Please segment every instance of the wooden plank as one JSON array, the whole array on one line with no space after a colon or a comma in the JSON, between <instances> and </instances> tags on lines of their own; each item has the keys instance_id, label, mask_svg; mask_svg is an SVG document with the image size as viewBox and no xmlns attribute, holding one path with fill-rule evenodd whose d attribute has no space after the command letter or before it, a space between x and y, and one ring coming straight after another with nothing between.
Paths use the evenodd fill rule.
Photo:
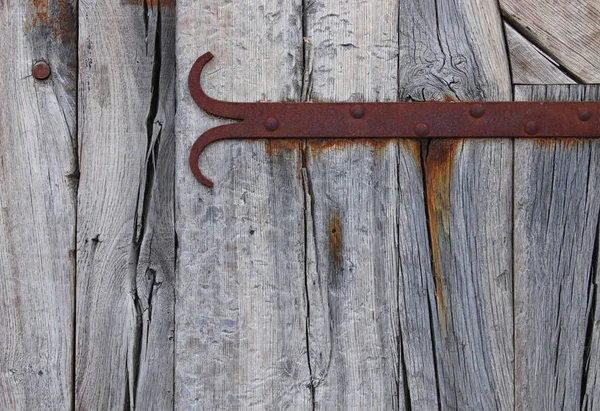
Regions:
<instances>
[{"instance_id":1,"label":"wooden plank","mask_svg":"<svg viewBox=\"0 0 600 411\"><path fill-rule=\"evenodd\" d=\"M200 160L202 168L215 184L211 190L200 185L189 171L188 158L192 143L202 132L224 122L202 112L191 99L187 87L188 71L196 58L209 49L216 57L207 68L202 82L209 95L230 101L264 101L299 100L301 95L303 56L301 0L253 2L251 7L232 2L182 0L178 3L177 40L178 76L177 167L177 228L179 247L177 263L176 360L176 409L228 409L252 410L311 409L310 373L307 357L306 259L305 196L302 179L302 158L299 143L283 144L276 142L220 142L208 147Z\"/></svg>"},{"instance_id":2,"label":"wooden plank","mask_svg":"<svg viewBox=\"0 0 600 411\"><path fill-rule=\"evenodd\" d=\"M399 348L398 265L396 212L398 191L397 160L398 147L394 141L372 142L310 140L306 147L306 176L311 209L307 237L314 245L314 254L308 280L309 324L309 359L312 371L315 409L397 409L405 403ZM386 1L317 1L309 3L305 11L305 33L314 48L308 98L320 101L395 101L397 97L397 3Z\"/></svg>"},{"instance_id":3,"label":"wooden plank","mask_svg":"<svg viewBox=\"0 0 600 411\"><path fill-rule=\"evenodd\" d=\"M600 401L600 313L598 301L600 297L598 290L598 269L599 265L598 256L598 252L600 245L600 237L598 228L596 228L596 237L594 243L595 247L591 270L588 294L587 324L583 368L581 396L581 409L586 411L596 409Z\"/></svg>"},{"instance_id":4,"label":"wooden plank","mask_svg":"<svg viewBox=\"0 0 600 411\"><path fill-rule=\"evenodd\" d=\"M515 392L517 409L580 409L587 385L592 389L596 367L586 370L586 345L590 344L588 332L589 325L595 328L591 306L595 297L596 265L594 253L600 208L600 193L597 189L600 177L600 140L515 140L514 206L515 220L514 232L515 292ZM600 86L567 86L516 86L515 93L516 100L599 100Z\"/></svg>"},{"instance_id":5,"label":"wooden plank","mask_svg":"<svg viewBox=\"0 0 600 411\"><path fill-rule=\"evenodd\" d=\"M435 280L435 297L429 306L422 304L421 312L430 312L440 409L513 409L512 282L511 234L512 206L512 141L434 140L423 144L421 152L433 276ZM508 63L504 45L500 15L495 1L481 0L450 2L402 0L400 6L399 94L402 100L506 100L511 98ZM425 272L430 268L426 265L419 270ZM421 252L430 251L422 244ZM430 296L432 290L420 292Z\"/></svg>"},{"instance_id":6,"label":"wooden plank","mask_svg":"<svg viewBox=\"0 0 600 411\"><path fill-rule=\"evenodd\" d=\"M0 88L2 92L0 109L0 335L0 410L70 409L72 401L73 377L72 372L74 283L75 269L75 234L77 157L75 89L77 41L75 5L70 1L48 1L41 5L36 2L0 1ZM32 77L32 63L43 58L50 64L51 77L40 82Z\"/></svg>"},{"instance_id":7,"label":"wooden plank","mask_svg":"<svg viewBox=\"0 0 600 411\"><path fill-rule=\"evenodd\" d=\"M600 83L600 55L597 51L600 47L600 2L593 0L540 2L536 0L499 0L503 15L529 39L538 47L548 54L576 78L582 82L591 83Z\"/></svg>"},{"instance_id":8,"label":"wooden plank","mask_svg":"<svg viewBox=\"0 0 600 411\"><path fill-rule=\"evenodd\" d=\"M107 2L84 2L79 5L80 25L79 115L80 173L77 237L78 246L76 380L76 409L169 409L173 407L174 259L175 251L173 202L174 198L174 4L168 1L147 3L111 1Z\"/></svg>"},{"instance_id":9,"label":"wooden plank","mask_svg":"<svg viewBox=\"0 0 600 411\"><path fill-rule=\"evenodd\" d=\"M574 84L577 82L560 70L559 66L546 54L534 45L518 32L510 25L505 22L504 26L510 59L512 80L513 84Z\"/></svg>"}]
</instances>

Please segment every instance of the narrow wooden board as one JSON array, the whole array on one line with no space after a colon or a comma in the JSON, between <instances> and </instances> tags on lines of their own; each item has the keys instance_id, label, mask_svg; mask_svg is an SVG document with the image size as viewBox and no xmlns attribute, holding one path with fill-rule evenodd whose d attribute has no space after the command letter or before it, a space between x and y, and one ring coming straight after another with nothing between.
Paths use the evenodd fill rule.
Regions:
<instances>
[{"instance_id":1,"label":"narrow wooden board","mask_svg":"<svg viewBox=\"0 0 600 411\"><path fill-rule=\"evenodd\" d=\"M560 70L559 66L546 54L534 45L518 32L510 25L505 22L504 26L510 59L512 80L513 84L574 84L577 82Z\"/></svg>"},{"instance_id":2,"label":"narrow wooden board","mask_svg":"<svg viewBox=\"0 0 600 411\"><path fill-rule=\"evenodd\" d=\"M75 5L70 1L48 1L42 6L36 2L0 1L0 88L2 95L0 102L0 410L70 409L72 402L73 379L72 366L74 316L75 230L77 176L76 99L76 73L77 39ZM41 82L32 77L32 64L44 58L51 67L51 77Z\"/></svg>"},{"instance_id":3,"label":"narrow wooden board","mask_svg":"<svg viewBox=\"0 0 600 411\"><path fill-rule=\"evenodd\" d=\"M597 367L588 368L586 345L590 345L588 326L596 328L591 307L596 296L595 286L596 278L595 244L597 240L598 218L600 210L600 192L597 188L600 177L600 141L594 139L576 140L527 140L515 140L514 208L515 320L515 404L517 409L580 409L588 385L592 393ZM600 86L516 86L515 100L562 100L575 101L600 99ZM591 405L595 393L586 400ZM597 341L588 348L597 347Z\"/></svg>"},{"instance_id":4,"label":"narrow wooden board","mask_svg":"<svg viewBox=\"0 0 600 411\"><path fill-rule=\"evenodd\" d=\"M173 3L168 1L148 3L110 1L106 2L82 2L79 7L79 111L80 173L77 237L78 250L77 261L76 395L75 404L76 409L169 409L173 407L174 262L175 252L174 223L174 14Z\"/></svg>"},{"instance_id":5,"label":"narrow wooden board","mask_svg":"<svg viewBox=\"0 0 600 411\"><path fill-rule=\"evenodd\" d=\"M421 147L424 195L426 206L430 251L425 240L420 245L421 253L431 252L432 274L428 274L429 265L419 265L420 276L432 275L435 280L435 299L431 301L432 290L422 290L421 306L415 310L430 314L432 338L426 342L433 345L436 371L438 406L442 409L513 409L512 288L512 141L433 140ZM445 100L507 100L511 98L511 87L500 14L495 1L481 0L450 2L402 0L400 4L399 75L401 100ZM422 289L431 284L423 281Z\"/></svg>"},{"instance_id":6,"label":"narrow wooden board","mask_svg":"<svg viewBox=\"0 0 600 411\"><path fill-rule=\"evenodd\" d=\"M600 52L600 3L596 0L564 1L555 1L541 2L537 0L499 0L503 14L514 26L518 26L521 32L538 47L548 54L576 78L587 83L600 83Z\"/></svg>"},{"instance_id":7,"label":"narrow wooden board","mask_svg":"<svg viewBox=\"0 0 600 411\"><path fill-rule=\"evenodd\" d=\"M195 180L189 169L188 158L192 143L202 132L224 122L202 112L193 102L187 88L187 77L194 60L208 50L216 56L205 69L203 85L208 94L216 98L241 101L299 101L301 93L303 54L301 0L253 2L251 7L233 2L181 0L178 4L177 38L178 94L176 193L178 234L176 336L176 409L312 410L310 371L307 356L306 246L305 199L301 170L302 158L299 143L284 144L274 141L219 142L207 148L200 160L203 171L214 181L214 188L208 189Z\"/></svg>"},{"instance_id":8,"label":"narrow wooden board","mask_svg":"<svg viewBox=\"0 0 600 411\"><path fill-rule=\"evenodd\" d=\"M311 365L315 410L387 409L396 410L405 402L399 355L398 268L396 209L398 184L397 171L397 147L394 141L375 142L311 140L306 145L306 175L311 208L308 239L314 242L315 262L308 276L309 328L309 360ZM386 1L320 1L309 2L305 12L305 34L312 44L313 56L308 100L329 101L395 101L397 97L397 3Z\"/></svg>"}]
</instances>

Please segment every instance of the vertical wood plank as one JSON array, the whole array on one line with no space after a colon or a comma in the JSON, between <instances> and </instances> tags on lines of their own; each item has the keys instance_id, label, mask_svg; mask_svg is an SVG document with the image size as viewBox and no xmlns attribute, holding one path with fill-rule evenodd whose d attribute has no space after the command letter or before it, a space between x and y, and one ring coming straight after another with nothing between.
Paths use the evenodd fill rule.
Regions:
<instances>
[{"instance_id":1,"label":"vertical wood plank","mask_svg":"<svg viewBox=\"0 0 600 411\"><path fill-rule=\"evenodd\" d=\"M24 2L0 1L0 89L2 93L0 106L0 410L70 409L72 401L73 377L72 373L74 281L75 269L74 257L77 173L76 128L76 36L75 5L70 1ZM52 73L46 81L32 78L32 64L39 59L47 60Z\"/></svg>"},{"instance_id":2,"label":"vertical wood plank","mask_svg":"<svg viewBox=\"0 0 600 411\"><path fill-rule=\"evenodd\" d=\"M209 49L216 57L207 66L202 82L209 95L229 101L263 101L300 100L303 57L301 0L263 0L249 3L182 0L178 2L177 41L178 74L177 169L177 231L179 243L177 271L176 409L311 410L310 376L306 348L306 323L305 198L301 174L302 158L299 143L284 144L274 141L242 141L220 142L208 147L200 160L202 169L215 183L210 190L197 182L189 170L188 157L192 143L202 132L224 122L202 112L193 102L187 88L188 72L195 59Z\"/></svg>"},{"instance_id":3,"label":"vertical wood plank","mask_svg":"<svg viewBox=\"0 0 600 411\"><path fill-rule=\"evenodd\" d=\"M600 193L597 189L600 176L600 143L596 140L541 140L521 139L515 141L514 211L515 215L514 243L515 247L515 386L517 409L579 409L584 398L587 381L592 381L597 368L588 368L587 355L593 354L585 348L590 345L595 312L591 308L595 297L596 265L595 244L597 240L598 215L600 211ZM516 100L599 100L600 86L516 86L515 93Z\"/></svg>"},{"instance_id":4,"label":"vertical wood plank","mask_svg":"<svg viewBox=\"0 0 600 411\"><path fill-rule=\"evenodd\" d=\"M312 207L307 238L315 244L314 264L308 278L308 299L310 311L309 352L316 409L398 409L404 400L399 351L398 274L396 203L398 194L397 147L394 141L375 142L311 141L306 146L306 177ZM314 49L308 98L320 101L396 101L397 94L397 3L386 1L317 1L305 3L305 33Z\"/></svg>"},{"instance_id":5,"label":"vertical wood plank","mask_svg":"<svg viewBox=\"0 0 600 411\"><path fill-rule=\"evenodd\" d=\"M173 407L174 240L174 52L174 4L169 1L110 2L81 2L79 9L80 21L79 52L79 110L80 174L77 238L78 254L76 353L76 409L169 409Z\"/></svg>"},{"instance_id":6,"label":"vertical wood plank","mask_svg":"<svg viewBox=\"0 0 600 411\"><path fill-rule=\"evenodd\" d=\"M442 409L513 409L512 288L512 207L512 141L433 140L422 145L421 152L433 276L435 280L435 303L420 308L432 313L433 344L436 358L439 405ZM400 50L399 65L400 99L409 101L438 100L505 100L511 97L510 79L500 17L496 2L485 0L454 2L400 0Z\"/></svg>"}]
</instances>

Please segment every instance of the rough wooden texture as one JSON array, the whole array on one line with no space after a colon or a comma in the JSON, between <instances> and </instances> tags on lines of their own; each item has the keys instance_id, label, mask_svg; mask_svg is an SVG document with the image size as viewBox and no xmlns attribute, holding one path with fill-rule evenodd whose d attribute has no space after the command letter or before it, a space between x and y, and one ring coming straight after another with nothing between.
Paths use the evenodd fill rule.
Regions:
<instances>
[{"instance_id":1,"label":"rough wooden texture","mask_svg":"<svg viewBox=\"0 0 600 411\"><path fill-rule=\"evenodd\" d=\"M48 1L42 6L35 2L0 1L0 88L2 95L0 102L0 410L70 409L72 399L73 377L72 373L74 282L75 269L74 250L75 246L76 180L77 167L75 126L76 118L76 40L75 5L70 1ZM51 77L44 81L35 80L31 75L32 65L38 59L48 60L52 71Z\"/></svg>"},{"instance_id":2,"label":"rough wooden texture","mask_svg":"<svg viewBox=\"0 0 600 411\"><path fill-rule=\"evenodd\" d=\"M593 365L597 360L597 354L589 349L598 347L597 339L591 344L592 335L597 336L595 310L597 265L595 252L600 206L600 193L597 189L600 177L600 140L530 140L515 141L514 207L515 321L515 398L517 409L578 409L587 402L587 409L594 409L592 401L597 401L595 382L597 368L588 369L588 356L593 353ZM516 100L599 100L600 86L517 86L515 92Z\"/></svg>"},{"instance_id":3,"label":"rough wooden texture","mask_svg":"<svg viewBox=\"0 0 600 411\"><path fill-rule=\"evenodd\" d=\"M519 33L510 25L505 22L504 26L510 59L512 80L513 84L573 84L577 82L561 71L557 63L553 61L550 57L534 45Z\"/></svg>"},{"instance_id":4,"label":"rough wooden texture","mask_svg":"<svg viewBox=\"0 0 600 411\"><path fill-rule=\"evenodd\" d=\"M503 14L519 31L560 64L576 79L589 83L600 82L600 55L598 51L600 47L600 3L596 0L564 1L555 0L544 2L536 0L499 0Z\"/></svg>"},{"instance_id":5,"label":"rough wooden texture","mask_svg":"<svg viewBox=\"0 0 600 411\"><path fill-rule=\"evenodd\" d=\"M243 2L183 1L178 2L177 41L178 84L177 211L176 225L179 243L177 264L176 361L176 409L311 410L310 370L307 359L306 236L301 150L298 143L284 144L274 141L220 142L208 147L200 160L206 175L214 181L215 187L208 189L195 180L188 168L189 150L195 138L207 129L224 122L201 111L191 99L187 87L188 72L195 59L209 49L215 56L202 79L208 95L229 100L246 101L299 101L301 93L303 54L301 0Z\"/></svg>"},{"instance_id":6,"label":"rough wooden texture","mask_svg":"<svg viewBox=\"0 0 600 411\"><path fill-rule=\"evenodd\" d=\"M407 278L417 275L423 277L420 294L430 296L433 291L422 289L430 285L425 278L432 275L435 280L435 300L427 301L423 296L416 311L423 318L421 324L431 323L432 338L421 343L432 344L436 369L438 404L442 409L513 409L512 286L512 245L511 241L512 199L512 144L511 140L495 141L446 140L423 143L421 151L430 251L427 246L427 238L420 239L420 253L431 252L432 268L426 263L418 266L419 271L402 274ZM508 100L511 96L508 65L499 10L493 0L477 0L454 2L405 0L400 3L399 76L401 100Z\"/></svg>"},{"instance_id":7,"label":"rough wooden texture","mask_svg":"<svg viewBox=\"0 0 600 411\"><path fill-rule=\"evenodd\" d=\"M313 141L306 145L306 175L311 204L307 237L315 246L315 264L308 273L309 335L309 358L312 375L315 410L385 409L398 409L399 402L404 403L399 363L398 272L396 209L397 191L397 147L394 141L375 142ZM305 33L313 48L309 100L328 101L395 101L397 97L397 3L386 1L317 1L307 3L305 11Z\"/></svg>"},{"instance_id":8,"label":"rough wooden texture","mask_svg":"<svg viewBox=\"0 0 600 411\"><path fill-rule=\"evenodd\" d=\"M109 2L82 2L79 7L80 22L79 73L79 114L80 174L77 238L76 381L75 408L80 409L169 409L173 407L174 260L175 250L174 227L174 11L172 2Z\"/></svg>"}]
</instances>

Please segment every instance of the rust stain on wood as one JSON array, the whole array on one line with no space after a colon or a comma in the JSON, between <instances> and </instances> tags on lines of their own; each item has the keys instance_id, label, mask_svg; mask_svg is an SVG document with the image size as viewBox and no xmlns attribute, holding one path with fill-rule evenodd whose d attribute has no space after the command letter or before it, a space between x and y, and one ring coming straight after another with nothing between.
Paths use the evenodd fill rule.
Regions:
<instances>
[{"instance_id":1,"label":"rust stain on wood","mask_svg":"<svg viewBox=\"0 0 600 411\"><path fill-rule=\"evenodd\" d=\"M298 139L267 139L263 140L265 145L265 150L268 155L281 155L291 151L301 149L302 140Z\"/></svg>"},{"instance_id":2,"label":"rust stain on wood","mask_svg":"<svg viewBox=\"0 0 600 411\"><path fill-rule=\"evenodd\" d=\"M541 148L552 148L556 145L559 145L563 147L574 147L582 143L590 141L590 138L539 138L535 140L537 145Z\"/></svg>"},{"instance_id":3,"label":"rust stain on wood","mask_svg":"<svg viewBox=\"0 0 600 411\"><path fill-rule=\"evenodd\" d=\"M429 142L425 153L422 154L424 173L429 228L430 232L433 264L432 270L436 287L435 293L438 306L438 311L443 331L447 331L447 322L445 308L445 300L443 284L442 258L451 256L442 256L440 244L442 239L448 245L450 237L449 215L451 182L454 158L457 147L460 143L460 139L442 139Z\"/></svg>"},{"instance_id":4,"label":"rust stain on wood","mask_svg":"<svg viewBox=\"0 0 600 411\"><path fill-rule=\"evenodd\" d=\"M145 2L147 6L151 8L156 8L158 7L163 8L174 9L176 4L176 0L124 0L124 3L132 5L143 6Z\"/></svg>"},{"instance_id":5,"label":"rust stain on wood","mask_svg":"<svg viewBox=\"0 0 600 411\"><path fill-rule=\"evenodd\" d=\"M53 38L57 38L69 41L76 41L77 37L75 14L73 6L69 0L30 0L30 16L25 26L28 31L47 28L50 32Z\"/></svg>"},{"instance_id":6,"label":"rust stain on wood","mask_svg":"<svg viewBox=\"0 0 600 411\"><path fill-rule=\"evenodd\" d=\"M308 146L313 153L320 154L332 149L337 149L337 150L358 145L371 148L376 153L380 153L391 144L395 143L396 139L384 138L380 139L360 138L354 138L350 139L308 139Z\"/></svg>"},{"instance_id":7,"label":"rust stain on wood","mask_svg":"<svg viewBox=\"0 0 600 411\"><path fill-rule=\"evenodd\" d=\"M342 229L338 209L333 209L330 216L328 228L329 232L329 239L330 247L332 258L336 271L338 272L342 265Z\"/></svg>"}]
</instances>

